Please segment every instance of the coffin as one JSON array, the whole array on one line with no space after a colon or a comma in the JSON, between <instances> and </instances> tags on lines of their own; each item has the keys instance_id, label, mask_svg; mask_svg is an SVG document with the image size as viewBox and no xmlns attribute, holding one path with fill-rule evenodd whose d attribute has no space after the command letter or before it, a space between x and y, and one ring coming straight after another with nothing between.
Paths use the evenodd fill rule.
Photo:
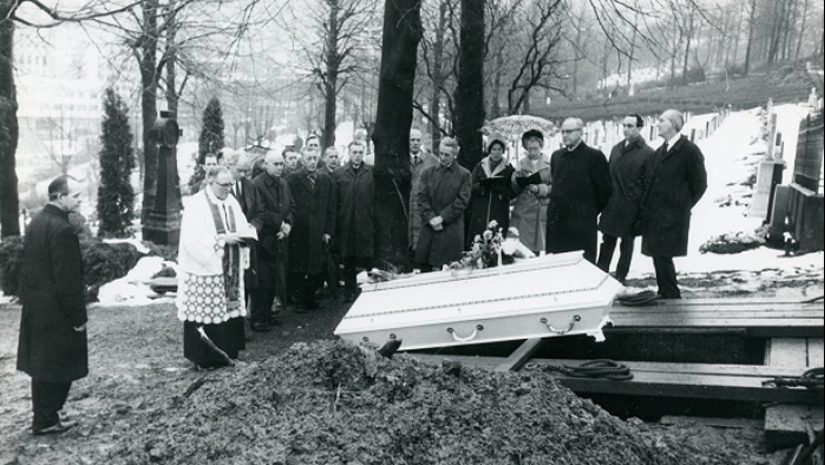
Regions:
<instances>
[{"instance_id":1,"label":"coffin","mask_svg":"<svg viewBox=\"0 0 825 465\"><path fill-rule=\"evenodd\" d=\"M407 350L475 344L524 339L586 334L603 341L602 327L609 322L609 310L622 285L583 258L580 251L539 257L500 267L477 270L444 271L413 275L385 282L363 284L361 293L334 332L341 338L355 342L369 342L381 345L392 339L402 339L400 350Z\"/></svg>"}]
</instances>

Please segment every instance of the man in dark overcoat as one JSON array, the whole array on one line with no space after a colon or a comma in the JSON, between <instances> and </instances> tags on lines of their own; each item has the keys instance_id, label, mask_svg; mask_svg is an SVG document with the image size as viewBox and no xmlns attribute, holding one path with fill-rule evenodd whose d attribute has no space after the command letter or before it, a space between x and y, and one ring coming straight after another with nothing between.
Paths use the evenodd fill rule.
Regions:
<instances>
[{"instance_id":1,"label":"man in dark overcoat","mask_svg":"<svg viewBox=\"0 0 825 465\"><path fill-rule=\"evenodd\" d=\"M418 243L418 239L422 224L418 203L418 193L421 187L421 177L425 169L439 164L438 158L432 154L428 153L422 146L422 134L420 130L416 129L411 129L409 138L410 156L410 172L411 176L410 185L410 199L408 213L408 231L409 247L414 261L415 252Z\"/></svg>"},{"instance_id":2,"label":"man in dark overcoat","mask_svg":"<svg viewBox=\"0 0 825 465\"><path fill-rule=\"evenodd\" d=\"M592 263L596 262L597 242L597 219L599 214L607 204L611 191L609 170L607 160L602 152L585 144L582 139L583 123L580 118L568 118L563 122L561 130L564 147L551 154L551 164L552 186L549 197L547 220L546 251L552 253L583 251L585 259Z\"/></svg>"},{"instance_id":3,"label":"man in dark overcoat","mask_svg":"<svg viewBox=\"0 0 825 465\"><path fill-rule=\"evenodd\" d=\"M88 375L87 318L84 294L83 268L78 236L69 220L69 213L79 211L81 190L79 184L68 176L59 176L48 185L49 203L32 220L27 229L24 241L24 259L20 278L22 311L19 338L17 369L31 376L33 414L32 431L34 435L63 433L75 423L61 420L57 412L63 408L73 381Z\"/></svg>"},{"instance_id":4,"label":"man in dark overcoat","mask_svg":"<svg viewBox=\"0 0 825 465\"><path fill-rule=\"evenodd\" d=\"M626 137L612 148L609 160L609 169L612 189L607 205L600 215L599 229L602 233L602 244L599 252L598 267L608 273L617 242L621 238L620 255L615 276L623 285L629 271L634 248L635 235L639 233L632 230L638 214L643 191L643 176L645 163L654 151L645 141L640 132L645 123L640 115L627 115L623 121L623 130Z\"/></svg>"},{"instance_id":5,"label":"man in dark overcoat","mask_svg":"<svg viewBox=\"0 0 825 465\"><path fill-rule=\"evenodd\" d=\"M294 219L294 203L290 189L283 175L285 164L283 155L270 150L265 156L265 171L257 176L253 181L261 196L261 209L263 213L263 224L259 231L258 252L258 287L252 294L251 328L255 331L267 332L272 324L280 324L279 320L271 314L275 296L279 298L281 305L285 308L288 302L287 271L289 237Z\"/></svg>"},{"instance_id":6,"label":"man in dark overcoat","mask_svg":"<svg viewBox=\"0 0 825 465\"><path fill-rule=\"evenodd\" d=\"M456 162L455 158L458 148L455 140L449 137L442 139L439 148L439 164L425 169L421 176L421 185L417 195L417 200L421 224L415 256L415 262L424 271L439 269L444 265L462 258L464 239L464 213L468 206L471 195L471 173Z\"/></svg>"},{"instance_id":7,"label":"man in dark overcoat","mask_svg":"<svg viewBox=\"0 0 825 465\"><path fill-rule=\"evenodd\" d=\"M357 294L356 283L356 276L358 269L369 269L372 265L372 259L374 255L374 222L375 216L373 198L374 185L373 176L373 167L364 163L366 148L364 142L354 141L349 144L349 161L335 171L334 176L337 195L337 214L335 238L344 267L344 302L351 302Z\"/></svg>"},{"instance_id":8,"label":"man in dark overcoat","mask_svg":"<svg viewBox=\"0 0 825 465\"><path fill-rule=\"evenodd\" d=\"M295 202L294 221L289 244L289 256L288 265L301 307L298 311L318 308L315 293L323 281L323 274L325 270L324 254L333 236L335 225L335 206L333 180L325 174L317 171L318 151L307 150L304 154L304 169L287 177L287 182Z\"/></svg>"},{"instance_id":9,"label":"man in dark overcoat","mask_svg":"<svg viewBox=\"0 0 825 465\"><path fill-rule=\"evenodd\" d=\"M687 254L691 209L700 200L707 188L707 175L701 150L680 133L685 120L679 111L671 109L663 112L658 121L658 133L665 141L648 160L645 166L645 193L642 218L642 253L653 258L660 298L679 299L681 294L678 286L673 258Z\"/></svg>"},{"instance_id":10,"label":"man in dark overcoat","mask_svg":"<svg viewBox=\"0 0 825 465\"><path fill-rule=\"evenodd\" d=\"M232 150L224 153L223 163L230 171L235 182L230 192L238 202L249 224L259 233L263 223L263 214L260 195L258 189L248 177L252 169L251 161L246 152L238 150ZM248 297L258 286L257 266L258 258L257 249L254 245L249 248L250 265L244 272L244 291ZM239 346L241 350L245 349L244 317L234 318L228 322L229 330L235 333L239 341ZM251 303L251 298L246 300Z\"/></svg>"}]
</instances>

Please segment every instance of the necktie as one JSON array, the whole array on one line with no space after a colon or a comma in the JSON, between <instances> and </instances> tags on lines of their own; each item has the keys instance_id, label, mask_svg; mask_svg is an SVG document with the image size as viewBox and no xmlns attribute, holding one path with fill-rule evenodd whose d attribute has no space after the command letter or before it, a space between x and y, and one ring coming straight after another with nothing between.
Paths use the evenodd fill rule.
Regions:
<instances>
[{"instance_id":1,"label":"necktie","mask_svg":"<svg viewBox=\"0 0 825 465\"><path fill-rule=\"evenodd\" d=\"M310 184L312 190L314 190L315 184L315 177L313 174L309 174L307 178Z\"/></svg>"},{"instance_id":2,"label":"necktie","mask_svg":"<svg viewBox=\"0 0 825 465\"><path fill-rule=\"evenodd\" d=\"M417 155L416 154L413 158L413 164L416 165L420 163L421 161L420 157Z\"/></svg>"},{"instance_id":3,"label":"necktie","mask_svg":"<svg viewBox=\"0 0 825 465\"><path fill-rule=\"evenodd\" d=\"M236 199L240 200L241 198L242 193L241 188L241 183L239 180L238 182L236 182L234 192Z\"/></svg>"}]
</instances>

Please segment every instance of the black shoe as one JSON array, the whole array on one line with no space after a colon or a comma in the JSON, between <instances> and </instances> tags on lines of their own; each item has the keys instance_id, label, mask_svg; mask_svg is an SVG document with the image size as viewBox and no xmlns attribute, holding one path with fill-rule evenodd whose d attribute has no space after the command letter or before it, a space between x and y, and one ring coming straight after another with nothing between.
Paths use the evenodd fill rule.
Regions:
<instances>
[{"instance_id":1,"label":"black shoe","mask_svg":"<svg viewBox=\"0 0 825 465\"><path fill-rule=\"evenodd\" d=\"M266 322L253 322L250 326L253 331L260 332L269 332L271 328L270 328L268 323Z\"/></svg>"},{"instance_id":2,"label":"black shoe","mask_svg":"<svg viewBox=\"0 0 825 465\"><path fill-rule=\"evenodd\" d=\"M278 318L273 316L274 317L270 317L267 322L269 325L270 326L280 326L284 323Z\"/></svg>"},{"instance_id":3,"label":"black shoe","mask_svg":"<svg viewBox=\"0 0 825 465\"><path fill-rule=\"evenodd\" d=\"M681 295L677 294L664 294L659 296L659 299L664 300L677 300L682 298Z\"/></svg>"},{"instance_id":4,"label":"black shoe","mask_svg":"<svg viewBox=\"0 0 825 465\"><path fill-rule=\"evenodd\" d=\"M304 309L307 310L318 310L320 307L317 301L309 301L304 304Z\"/></svg>"},{"instance_id":5,"label":"black shoe","mask_svg":"<svg viewBox=\"0 0 825 465\"><path fill-rule=\"evenodd\" d=\"M58 422L51 426L43 428L33 427L32 430L33 435L38 436L64 433L76 425L76 422L70 421L62 422L58 420Z\"/></svg>"}]
</instances>

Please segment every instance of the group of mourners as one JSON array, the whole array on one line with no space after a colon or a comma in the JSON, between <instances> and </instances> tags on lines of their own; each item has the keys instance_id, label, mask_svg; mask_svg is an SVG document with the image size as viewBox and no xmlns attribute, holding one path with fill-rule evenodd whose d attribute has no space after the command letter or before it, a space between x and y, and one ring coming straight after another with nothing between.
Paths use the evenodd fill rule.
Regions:
<instances>
[{"instance_id":1,"label":"group of mourners","mask_svg":"<svg viewBox=\"0 0 825 465\"><path fill-rule=\"evenodd\" d=\"M622 244L615 279L626 281L636 236L642 235L642 253L653 258L660 298L681 299L672 257L686 255L691 210L706 190L707 178L703 156L698 147L679 133L685 123L681 112L667 109L658 119L658 133L665 141L654 151L640 135L644 120L636 114L623 118L625 139L612 148L609 158L582 140L584 125L579 118L567 118L560 127L563 147L545 157L543 132L528 129L521 137L526 156L512 163L506 159L506 139L489 136L486 155L471 172L457 163L458 142L448 136L441 140L436 154L423 150L420 130L409 131L411 194L407 207L409 255L415 268L426 272L461 259L464 251L495 220L503 236L514 236L534 254L582 251L584 258L608 272L617 243ZM324 289L347 302L357 297L356 273L373 265L375 216L373 171L363 139L349 143L345 164L334 146L321 151L320 139L311 135L300 150L269 151L256 164L247 153L230 149L205 156L206 179L185 203L180 232L176 309L184 327L184 356L202 369L230 364L245 347L245 321L253 331L265 332L278 323L278 312L290 308L299 313L318 308L318 294ZM67 218L80 204L80 186L68 176L60 176L48 186L49 204L30 222L25 237L20 296L23 305L17 367L32 376L33 434L61 433L74 423L59 416L72 382L88 374L83 270L77 233ZM597 246L598 231L603 235L600 250Z\"/></svg>"}]
</instances>

